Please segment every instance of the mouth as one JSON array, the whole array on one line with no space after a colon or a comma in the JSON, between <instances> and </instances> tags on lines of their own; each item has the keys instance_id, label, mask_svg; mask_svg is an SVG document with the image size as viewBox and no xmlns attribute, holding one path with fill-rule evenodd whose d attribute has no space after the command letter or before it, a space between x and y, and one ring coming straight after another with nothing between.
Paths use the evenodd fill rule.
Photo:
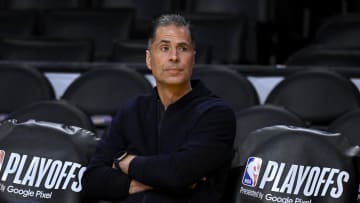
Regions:
<instances>
[{"instance_id":1,"label":"mouth","mask_svg":"<svg viewBox=\"0 0 360 203\"><path fill-rule=\"evenodd\" d=\"M165 68L165 72L173 73L177 73L182 72L182 69L178 68Z\"/></svg>"}]
</instances>

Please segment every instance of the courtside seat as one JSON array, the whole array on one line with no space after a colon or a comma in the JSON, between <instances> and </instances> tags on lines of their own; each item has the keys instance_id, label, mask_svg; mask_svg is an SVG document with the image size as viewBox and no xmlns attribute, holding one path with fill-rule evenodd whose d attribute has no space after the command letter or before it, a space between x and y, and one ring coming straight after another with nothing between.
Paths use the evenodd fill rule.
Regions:
<instances>
[{"instance_id":1,"label":"courtside seat","mask_svg":"<svg viewBox=\"0 0 360 203\"><path fill-rule=\"evenodd\" d=\"M39 10L49 9L58 8L78 8L85 7L85 0L38 0L1 0L4 1L4 6L6 9L19 10L23 9L26 10L34 9Z\"/></svg>"},{"instance_id":2,"label":"courtside seat","mask_svg":"<svg viewBox=\"0 0 360 203\"><path fill-rule=\"evenodd\" d=\"M256 90L252 84L246 77L239 73L221 66L213 66L201 65L197 66L193 69L193 78L199 79L203 81L208 88L213 91L213 93L220 97L232 107L236 111L238 111L254 105L259 105L259 99Z\"/></svg>"},{"instance_id":3,"label":"courtside seat","mask_svg":"<svg viewBox=\"0 0 360 203\"><path fill-rule=\"evenodd\" d=\"M76 106L86 113L87 115L91 117L95 127L102 128L111 122L112 117L121 106L131 99L138 95L146 93L152 90L152 85L144 76L134 70L124 66L118 66L114 67L102 67L96 68L84 73L69 85L62 96L63 99Z\"/></svg>"},{"instance_id":4,"label":"courtside seat","mask_svg":"<svg viewBox=\"0 0 360 203\"><path fill-rule=\"evenodd\" d=\"M88 203L91 202L83 199L81 193L82 187L81 180L87 164L96 146L98 140L92 132L73 126L68 126L47 122L38 122L33 120L23 123L19 123L14 120L7 120L0 123L0 147L1 169L0 173L1 179L1 186L6 188L0 192L0 202L5 203L35 202L42 203Z\"/></svg>"},{"instance_id":5,"label":"courtside seat","mask_svg":"<svg viewBox=\"0 0 360 203\"><path fill-rule=\"evenodd\" d=\"M0 13L0 37L28 37L33 35L35 28L36 18L36 14L34 11L26 10L2 10Z\"/></svg>"},{"instance_id":6,"label":"courtside seat","mask_svg":"<svg viewBox=\"0 0 360 203\"><path fill-rule=\"evenodd\" d=\"M237 171L237 175L234 175L233 179L236 183L233 189L233 200L229 202L244 203L285 202L338 203L345 203L356 202L359 183L357 161L359 153L359 147L350 145L344 137L339 134L335 134L306 128L300 128L284 126L271 126L255 131L237 147L238 153L242 155L233 161L233 166Z\"/></svg>"},{"instance_id":7,"label":"courtside seat","mask_svg":"<svg viewBox=\"0 0 360 203\"><path fill-rule=\"evenodd\" d=\"M265 103L281 106L293 112L306 121L308 125L321 128L327 125L341 115L346 112L359 107L360 103L360 92L352 81L340 74L329 69L324 69L312 68L308 69L302 70L286 77L273 88L266 99Z\"/></svg>"},{"instance_id":8,"label":"courtside seat","mask_svg":"<svg viewBox=\"0 0 360 203\"><path fill-rule=\"evenodd\" d=\"M7 119L15 119L19 122L25 122L29 120L33 120L50 122L57 123L70 126L74 126L82 128L91 131L95 130L94 126L91 121L90 117L81 110L75 106L64 100L51 100L47 101L43 101L35 102L25 106L21 107L10 113L7 117Z\"/></svg>"},{"instance_id":9,"label":"courtside seat","mask_svg":"<svg viewBox=\"0 0 360 203\"><path fill-rule=\"evenodd\" d=\"M360 146L360 134L359 136L360 128L360 108L358 108L347 112L340 116L332 122L329 126L329 131L333 132L340 133L348 139L352 144Z\"/></svg>"},{"instance_id":10,"label":"courtside seat","mask_svg":"<svg viewBox=\"0 0 360 203\"><path fill-rule=\"evenodd\" d=\"M332 67L349 67L360 68L360 47L354 47L326 45L310 45L298 51L293 54L287 59L286 64L288 68L300 66L311 66Z\"/></svg>"},{"instance_id":11,"label":"courtside seat","mask_svg":"<svg viewBox=\"0 0 360 203\"><path fill-rule=\"evenodd\" d=\"M93 53L94 51L93 42L89 40L56 39L38 38L5 38L0 41L0 60L17 61L36 61L59 62L88 62L93 60Z\"/></svg>"},{"instance_id":12,"label":"courtside seat","mask_svg":"<svg viewBox=\"0 0 360 203\"><path fill-rule=\"evenodd\" d=\"M95 45L95 60L108 60L112 50L113 42L116 40L127 40L129 37L133 20L135 14L133 9L127 9L122 9L58 9L46 10L40 18L41 28L40 35L44 37L55 38L93 40Z\"/></svg>"},{"instance_id":13,"label":"courtside seat","mask_svg":"<svg viewBox=\"0 0 360 203\"><path fill-rule=\"evenodd\" d=\"M0 114L7 114L21 107L34 102L39 101L50 100L54 100L55 96L53 88L50 82L41 72L34 68L28 66L18 65L0 64L0 90L1 94L0 107Z\"/></svg>"}]
</instances>

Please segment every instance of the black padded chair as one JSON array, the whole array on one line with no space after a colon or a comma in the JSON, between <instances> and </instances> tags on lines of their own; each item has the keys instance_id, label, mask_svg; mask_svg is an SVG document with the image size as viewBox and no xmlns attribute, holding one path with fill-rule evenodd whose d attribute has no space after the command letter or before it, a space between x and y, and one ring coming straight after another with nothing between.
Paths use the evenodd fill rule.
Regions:
<instances>
[{"instance_id":1,"label":"black padded chair","mask_svg":"<svg viewBox=\"0 0 360 203\"><path fill-rule=\"evenodd\" d=\"M283 108L271 105L257 105L242 110L236 113L236 118L237 122L236 127L236 135L234 141L234 156L233 160L239 160L242 155L243 154L239 154L238 146L241 146L243 143L251 133L259 129L276 125L282 125L302 127L307 127L304 121L296 115L289 111ZM223 197L222 202L232 202L234 191L238 177L238 171L235 167L230 170L229 175L227 189Z\"/></svg>"},{"instance_id":2,"label":"black padded chair","mask_svg":"<svg viewBox=\"0 0 360 203\"><path fill-rule=\"evenodd\" d=\"M194 34L196 42L205 46L211 47L212 58L211 59L211 63L216 64L234 64L243 62L245 57L246 32L247 20L245 17L239 15L223 14L214 14L196 13L192 14L183 14L195 27Z\"/></svg>"},{"instance_id":3,"label":"black padded chair","mask_svg":"<svg viewBox=\"0 0 360 203\"><path fill-rule=\"evenodd\" d=\"M312 69L302 70L286 77L273 88L266 99L265 103L280 106L282 106L296 114L306 121L310 126L317 127L321 127L326 126L340 115L352 109L360 107L360 94L356 86L347 78L334 71L327 69L320 69L314 68Z\"/></svg>"},{"instance_id":4,"label":"black padded chair","mask_svg":"<svg viewBox=\"0 0 360 203\"><path fill-rule=\"evenodd\" d=\"M63 100L62 101L58 100L53 100L49 101L45 101L35 102L31 104L21 107L10 113L7 117L7 119L16 119L19 123L25 122L32 119L39 121L44 121L62 124L69 126L74 126L93 131L94 127L92 123L90 118L81 110L75 106Z\"/></svg>"},{"instance_id":5,"label":"black padded chair","mask_svg":"<svg viewBox=\"0 0 360 203\"><path fill-rule=\"evenodd\" d=\"M318 29L314 39L313 43L322 44L328 44L346 47L360 47L360 40L358 36L360 35L360 14L349 14L345 15L337 16L328 20L323 24Z\"/></svg>"},{"instance_id":6,"label":"black padded chair","mask_svg":"<svg viewBox=\"0 0 360 203\"><path fill-rule=\"evenodd\" d=\"M35 29L36 17L36 13L32 11L10 10L2 10L0 13L0 37L28 37L32 35L34 33Z\"/></svg>"},{"instance_id":7,"label":"black padded chair","mask_svg":"<svg viewBox=\"0 0 360 203\"><path fill-rule=\"evenodd\" d=\"M359 136L360 128L360 109L358 108L351 111L347 112L340 116L329 125L329 131L334 132L340 133L349 139L350 142L354 145L360 145L360 134Z\"/></svg>"},{"instance_id":8,"label":"black padded chair","mask_svg":"<svg viewBox=\"0 0 360 203\"><path fill-rule=\"evenodd\" d=\"M132 41L126 40L128 41L116 41L114 44L111 61L115 62L132 63L145 63L147 45L147 41Z\"/></svg>"},{"instance_id":9,"label":"black padded chair","mask_svg":"<svg viewBox=\"0 0 360 203\"><path fill-rule=\"evenodd\" d=\"M273 1L265 0L196 0L186 0L185 10L190 13L205 13L217 15L226 13L227 14L243 15L248 19L245 30L246 33L244 45L244 52L242 56L242 61L246 63L255 63L259 61L265 54L267 47L267 39L270 39L270 29L274 29L269 22L272 22L275 11L270 10L275 8Z\"/></svg>"},{"instance_id":10,"label":"black padded chair","mask_svg":"<svg viewBox=\"0 0 360 203\"><path fill-rule=\"evenodd\" d=\"M0 114L7 114L21 107L34 102L38 101L47 100L51 100L55 99L54 91L51 84L47 78L43 74L32 67L13 65L0 64L0 90L2 99L0 101Z\"/></svg>"},{"instance_id":11,"label":"black padded chair","mask_svg":"<svg viewBox=\"0 0 360 203\"><path fill-rule=\"evenodd\" d=\"M265 21L269 21L270 16L268 12L269 12L269 6L270 2L266 1L254 0L220 0L222 1L216 0L186 0L186 11L194 13L224 13L239 14L239 13L243 14L254 21L264 22Z\"/></svg>"},{"instance_id":12,"label":"black padded chair","mask_svg":"<svg viewBox=\"0 0 360 203\"><path fill-rule=\"evenodd\" d=\"M97 9L100 8L131 8L135 10L135 23L131 35L135 38L142 38L147 37L148 30L154 17L166 13L173 13L178 5L177 0L154 0L150 1L146 0L91 0L93 7Z\"/></svg>"},{"instance_id":13,"label":"black padded chair","mask_svg":"<svg viewBox=\"0 0 360 203\"><path fill-rule=\"evenodd\" d=\"M26 38L28 39L16 38L5 38L0 41L0 60L21 61L37 61L60 62L87 62L92 61L94 52L93 45L92 41L81 40L59 39L47 39L41 38L37 39L33 38L34 39Z\"/></svg>"},{"instance_id":14,"label":"black padded chair","mask_svg":"<svg viewBox=\"0 0 360 203\"><path fill-rule=\"evenodd\" d=\"M201 79L209 89L213 91L213 93L222 98L236 111L255 105L259 105L259 100L258 95L254 87L251 83L246 77L239 73L235 71L228 69L225 67L205 65L203 66L196 66L193 70L193 78Z\"/></svg>"},{"instance_id":15,"label":"black padded chair","mask_svg":"<svg viewBox=\"0 0 360 203\"><path fill-rule=\"evenodd\" d=\"M301 128L282 126L271 126L254 131L251 135L238 146L237 151L242 155L233 161L233 169L238 173L234 173L232 179L235 183L232 192L232 201L227 202L246 203L287 202L305 201L315 203L321 203L330 202L335 203L356 202L358 191L358 165L359 147L351 145L344 137L339 134L322 131L306 128Z\"/></svg>"},{"instance_id":16,"label":"black padded chair","mask_svg":"<svg viewBox=\"0 0 360 203\"><path fill-rule=\"evenodd\" d=\"M152 84L142 75L134 70L131 69L124 66L119 66L117 67L102 67L96 68L84 73L69 85L62 96L62 98L82 109L87 115L91 116L94 124L100 128L105 125L105 126L111 121L111 117L115 114L117 110L129 100L140 94L146 93L152 90Z\"/></svg>"},{"instance_id":17,"label":"black padded chair","mask_svg":"<svg viewBox=\"0 0 360 203\"><path fill-rule=\"evenodd\" d=\"M285 64L289 67L296 66L313 66L334 67L353 67L355 68L360 67L360 47L341 47L322 45L311 45L300 50L295 53L288 58Z\"/></svg>"},{"instance_id":18,"label":"black padded chair","mask_svg":"<svg viewBox=\"0 0 360 203\"><path fill-rule=\"evenodd\" d=\"M72 39L93 40L95 47L95 60L99 60L101 61L109 59L112 50L113 42L116 40L127 40L129 37L134 16L136 16L133 9L100 9L96 10L88 9L64 9L48 10L41 15L41 36L48 37L57 38Z\"/></svg>"},{"instance_id":19,"label":"black padded chair","mask_svg":"<svg viewBox=\"0 0 360 203\"><path fill-rule=\"evenodd\" d=\"M49 122L31 121L19 123L14 120L7 120L0 123L0 153L2 169L0 173L2 177L2 184L9 188L0 193L0 201L3 203L40 203L68 203L93 202L90 200L86 200L81 195L82 187L81 180L91 155L93 152L99 139L91 132L87 130L72 126L61 125Z\"/></svg>"},{"instance_id":20,"label":"black padded chair","mask_svg":"<svg viewBox=\"0 0 360 203\"><path fill-rule=\"evenodd\" d=\"M306 127L306 123L300 117L284 108L278 106L270 105L255 105L257 106L252 106L243 110L236 112L237 125L236 138L235 136L234 146L239 146L246 138L251 132L261 128L276 125L284 125L302 127Z\"/></svg>"},{"instance_id":21,"label":"black padded chair","mask_svg":"<svg viewBox=\"0 0 360 203\"><path fill-rule=\"evenodd\" d=\"M2 0L6 2L4 2L4 7L8 9L18 10L21 9L36 9L40 10L58 8L80 8L85 7L85 0L60 0L62 1L56 0Z\"/></svg>"}]
</instances>

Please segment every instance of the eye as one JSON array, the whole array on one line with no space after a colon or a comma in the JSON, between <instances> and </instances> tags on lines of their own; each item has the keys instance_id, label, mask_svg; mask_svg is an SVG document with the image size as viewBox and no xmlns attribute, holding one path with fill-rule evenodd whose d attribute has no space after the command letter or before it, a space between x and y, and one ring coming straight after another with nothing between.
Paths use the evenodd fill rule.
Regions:
<instances>
[{"instance_id":1,"label":"eye","mask_svg":"<svg viewBox=\"0 0 360 203\"><path fill-rule=\"evenodd\" d=\"M160 51L165 52L166 52L170 49L169 48L168 46L161 46L160 49Z\"/></svg>"},{"instance_id":2,"label":"eye","mask_svg":"<svg viewBox=\"0 0 360 203\"><path fill-rule=\"evenodd\" d=\"M178 51L181 52L185 52L189 49L187 47L183 46L182 47L178 47Z\"/></svg>"}]
</instances>

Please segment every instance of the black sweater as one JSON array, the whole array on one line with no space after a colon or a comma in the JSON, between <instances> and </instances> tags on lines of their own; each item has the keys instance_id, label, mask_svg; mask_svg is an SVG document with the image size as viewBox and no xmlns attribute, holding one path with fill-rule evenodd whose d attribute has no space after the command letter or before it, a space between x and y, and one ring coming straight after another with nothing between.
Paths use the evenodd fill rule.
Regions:
<instances>
[{"instance_id":1,"label":"black sweater","mask_svg":"<svg viewBox=\"0 0 360 203\"><path fill-rule=\"evenodd\" d=\"M192 81L192 91L187 94L171 105L164 112L155 87L153 94L139 97L132 101L115 116L111 126L100 142L93 156L83 177L83 192L89 197L97 199L111 200L126 203L138 202L151 203L192 202L196 203L203 202L218 202L223 192L226 182L226 176L233 154L233 140L235 135L236 123L234 113L224 102L215 96L199 81ZM138 156L130 163L128 176L117 170L111 168L113 159L121 149ZM152 190L128 196L129 183L132 178L155 188ZM190 189L190 186L197 182L195 189ZM200 180L206 176L206 181Z\"/></svg>"}]
</instances>

